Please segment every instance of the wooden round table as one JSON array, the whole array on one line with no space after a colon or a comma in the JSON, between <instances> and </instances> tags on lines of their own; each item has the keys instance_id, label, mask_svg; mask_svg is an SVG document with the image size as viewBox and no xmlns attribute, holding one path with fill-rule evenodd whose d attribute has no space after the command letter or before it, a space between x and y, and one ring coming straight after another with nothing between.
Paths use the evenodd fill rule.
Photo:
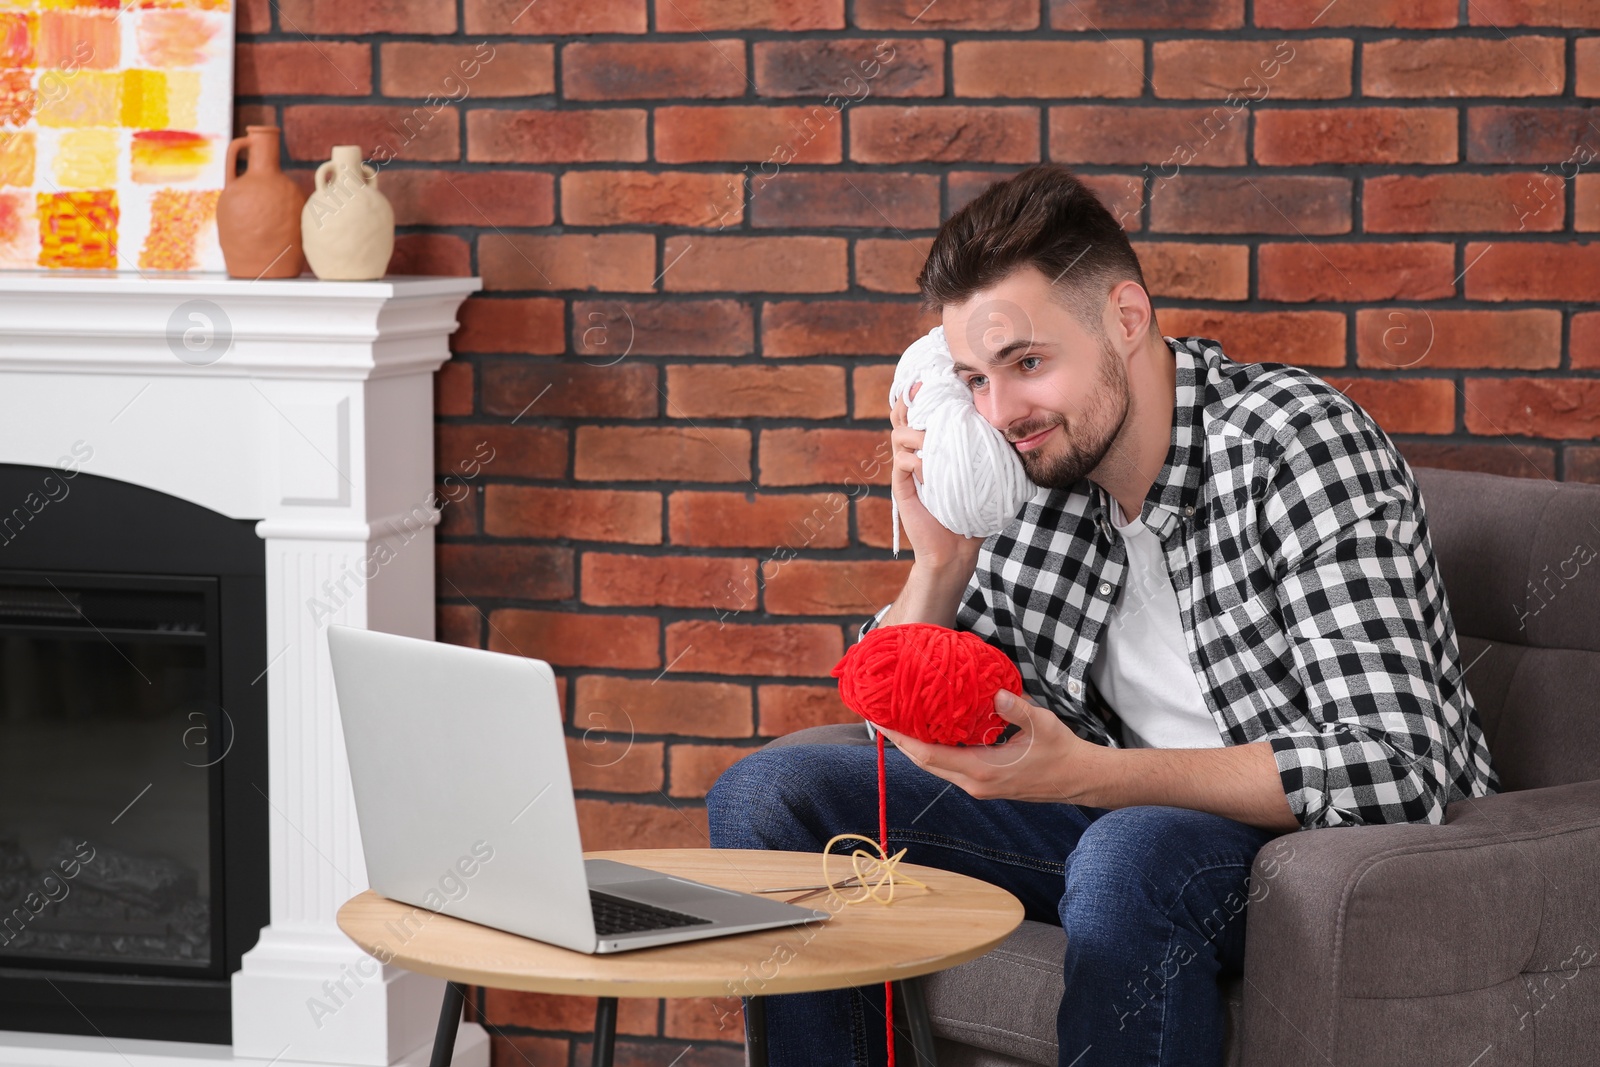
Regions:
<instances>
[{"instance_id":1,"label":"wooden round table","mask_svg":"<svg viewBox=\"0 0 1600 1067\"><path fill-rule=\"evenodd\" d=\"M828 920L610 954L589 955L425 910L424 921L402 928L399 920L419 909L367 891L349 900L337 913L338 926L361 948L408 970L444 978L448 983L430 1067L448 1067L467 985L548 993L598 997L594 1064L609 1065L614 1044L616 997L748 996L750 1064L766 1064L763 996L844 988L890 981L898 984L914 1049L932 1065L932 1038L919 984L910 980L984 955L1020 925L1025 909L1011 893L968 876L903 862L899 870L929 886L926 890L901 882L888 906L870 900L849 904L824 889L798 902L832 914ZM651 849L587 852L584 857L612 859L725 888L748 892L823 884L822 854L734 849ZM836 882L851 876L849 856L831 856L829 870ZM761 893L773 899L796 900L803 892ZM396 928L408 930L410 937L397 945Z\"/></svg>"}]
</instances>

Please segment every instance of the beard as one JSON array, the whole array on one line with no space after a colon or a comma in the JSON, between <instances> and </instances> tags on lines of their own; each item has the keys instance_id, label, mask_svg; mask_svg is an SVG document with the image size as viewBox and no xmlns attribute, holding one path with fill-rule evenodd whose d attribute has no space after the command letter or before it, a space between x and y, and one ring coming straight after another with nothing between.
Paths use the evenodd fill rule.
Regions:
<instances>
[{"instance_id":1,"label":"beard","mask_svg":"<svg viewBox=\"0 0 1600 1067\"><path fill-rule=\"evenodd\" d=\"M1056 413L1007 430L1006 436L1013 440L1021 440L1058 425L1064 428L1061 442L1018 455L1031 482L1044 488L1062 490L1071 488L1100 466L1115 444L1129 412L1130 396L1125 368L1109 344L1102 340L1100 370L1081 428L1075 434L1063 414Z\"/></svg>"}]
</instances>

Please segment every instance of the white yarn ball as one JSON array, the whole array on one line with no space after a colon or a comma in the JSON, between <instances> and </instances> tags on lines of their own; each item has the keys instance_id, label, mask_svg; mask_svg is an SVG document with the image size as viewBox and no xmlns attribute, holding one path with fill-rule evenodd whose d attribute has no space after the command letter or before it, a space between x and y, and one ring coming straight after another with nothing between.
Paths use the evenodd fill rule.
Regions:
<instances>
[{"instance_id":1,"label":"white yarn ball","mask_svg":"<svg viewBox=\"0 0 1600 1067\"><path fill-rule=\"evenodd\" d=\"M942 326L937 326L907 347L898 364L890 391L891 407L919 381L922 386L908 404L908 426L925 431L924 446L917 454L922 458L922 480L915 482L919 498L936 520L954 533L972 537L987 537L1004 530L1035 491L1013 446L976 410L969 390L955 372ZM895 555L899 550L898 505L893 510Z\"/></svg>"}]
</instances>

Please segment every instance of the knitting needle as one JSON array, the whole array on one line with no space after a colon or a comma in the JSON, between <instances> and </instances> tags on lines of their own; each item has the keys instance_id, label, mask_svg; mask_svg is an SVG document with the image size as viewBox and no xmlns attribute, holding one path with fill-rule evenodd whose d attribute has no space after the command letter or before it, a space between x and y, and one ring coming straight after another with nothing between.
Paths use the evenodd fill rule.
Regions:
<instances>
[{"instance_id":1,"label":"knitting needle","mask_svg":"<svg viewBox=\"0 0 1600 1067\"><path fill-rule=\"evenodd\" d=\"M820 890L830 888L826 883L816 885L806 885L750 890L754 893L765 893L794 892L806 890ZM852 877L836 884L840 888L846 888L860 884L858 878Z\"/></svg>"}]
</instances>

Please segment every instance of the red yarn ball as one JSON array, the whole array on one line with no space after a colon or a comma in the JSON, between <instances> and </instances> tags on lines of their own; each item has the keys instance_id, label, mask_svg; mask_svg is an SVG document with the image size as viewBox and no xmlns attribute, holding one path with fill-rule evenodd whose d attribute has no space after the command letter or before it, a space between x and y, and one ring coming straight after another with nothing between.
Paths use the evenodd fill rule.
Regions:
<instances>
[{"instance_id":1,"label":"red yarn ball","mask_svg":"<svg viewBox=\"0 0 1600 1067\"><path fill-rule=\"evenodd\" d=\"M839 680L841 698L846 706L873 723L926 742L955 745L993 744L1008 725L993 709L994 694L1003 689L1019 695L1024 691L1018 669L1005 654L969 631L958 631L921 622L875 628L849 649L831 673Z\"/></svg>"}]
</instances>

